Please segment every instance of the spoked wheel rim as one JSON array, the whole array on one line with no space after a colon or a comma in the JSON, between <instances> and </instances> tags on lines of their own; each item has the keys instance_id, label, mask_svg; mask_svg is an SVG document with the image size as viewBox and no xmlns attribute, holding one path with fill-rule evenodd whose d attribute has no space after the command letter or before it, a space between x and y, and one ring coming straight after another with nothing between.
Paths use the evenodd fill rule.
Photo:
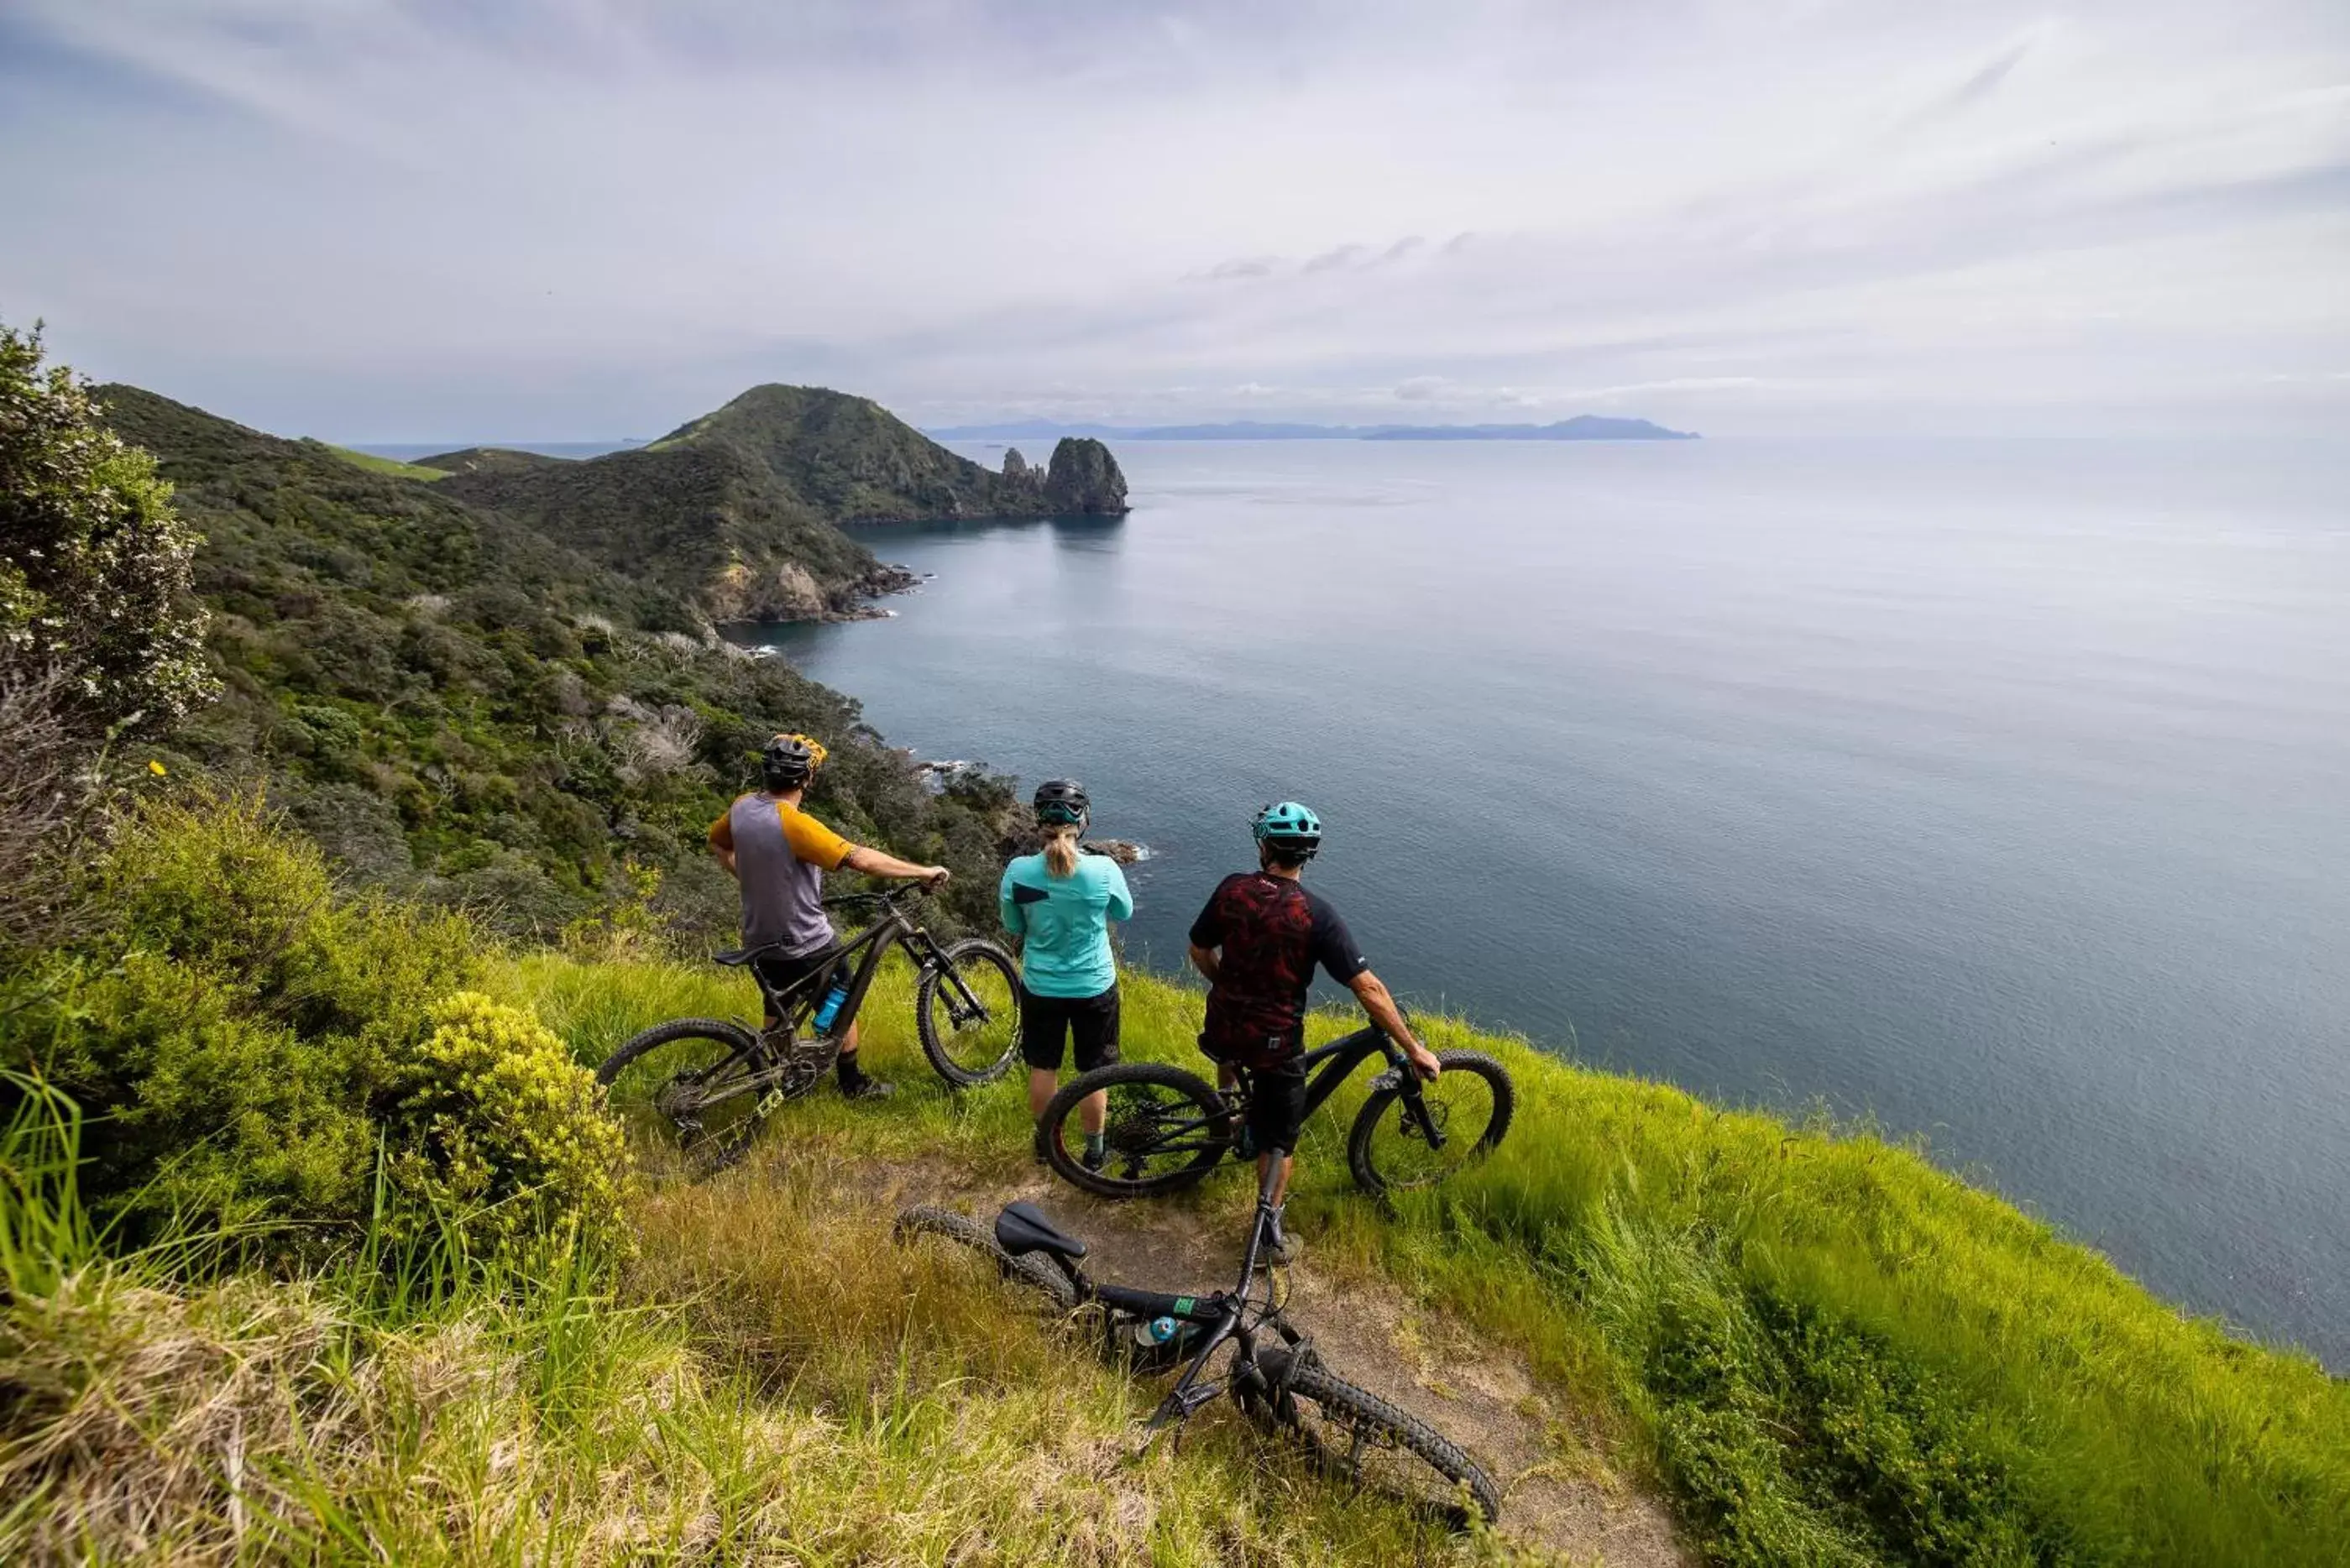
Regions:
<instances>
[{"instance_id":1,"label":"spoked wheel rim","mask_svg":"<svg viewBox=\"0 0 2350 1568\"><path fill-rule=\"evenodd\" d=\"M1193 1098L1168 1085L1130 1082L1108 1086L1104 1127L1105 1157L1098 1174L1112 1180L1139 1183L1160 1180L1185 1172L1220 1154L1227 1140ZM1061 1129L1065 1140L1076 1140L1082 1147L1082 1125L1079 1117L1070 1116Z\"/></svg>"},{"instance_id":2,"label":"spoked wheel rim","mask_svg":"<svg viewBox=\"0 0 2350 1568\"><path fill-rule=\"evenodd\" d=\"M987 943L960 943L946 953L951 971L927 976L918 999L921 1040L935 1066L951 1083L968 1087L991 1082L1009 1067L1018 1047L1021 1024L1021 1000L1016 971L1008 957Z\"/></svg>"},{"instance_id":3,"label":"spoked wheel rim","mask_svg":"<svg viewBox=\"0 0 2350 1568\"><path fill-rule=\"evenodd\" d=\"M1437 1184L1482 1156L1498 1138L1497 1129L1506 1127L1507 1110L1501 1089L1482 1072L1467 1066L1448 1069L1434 1081L1419 1084L1419 1097L1441 1141L1430 1141L1407 1094L1395 1091L1378 1110L1361 1154L1383 1190L1406 1190Z\"/></svg>"}]
</instances>

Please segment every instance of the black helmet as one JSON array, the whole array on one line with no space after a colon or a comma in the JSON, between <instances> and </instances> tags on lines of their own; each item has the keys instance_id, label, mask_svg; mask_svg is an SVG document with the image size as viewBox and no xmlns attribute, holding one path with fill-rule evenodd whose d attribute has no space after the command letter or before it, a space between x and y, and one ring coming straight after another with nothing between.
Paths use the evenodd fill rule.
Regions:
<instances>
[{"instance_id":1,"label":"black helmet","mask_svg":"<svg viewBox=\"0 0 2350 1568\"><path fill-rule=\"evenodd\" d=\"M764 783L771 791L782 792L804 786L828 753L821 744L806 735L779 732L769 741L763 752L763 769Z\"/></svg>"},{"instance_id":2,"label":"black helmet","mask_svg":"<svg viewBox=\"0 0 2350 1568\"><path fill-rule=\"evenodd\" d=\"M1083 786L1075 780L1057 779L1045 782L1035 792L1033 804L1039 823L1048 826L1083 825L1089 814L1089 799Z\"/></svg>"}]
</instances>

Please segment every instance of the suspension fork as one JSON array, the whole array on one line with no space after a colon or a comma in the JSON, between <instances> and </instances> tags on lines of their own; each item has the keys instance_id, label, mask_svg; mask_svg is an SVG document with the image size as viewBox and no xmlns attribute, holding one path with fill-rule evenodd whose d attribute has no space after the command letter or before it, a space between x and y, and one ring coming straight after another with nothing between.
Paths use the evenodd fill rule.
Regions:
<instances>
[{"instance_id":1,"label":"suspension fork","mask_svg":"<svg viewBox=\"0 0 2350 1568\"><path fill-rule=\"evenodd\" d=\"M1232 1303L1222 1320L1211 1329L1205 1341L1191 1360L1180 1378L1146 1422L1146 1429L1153 1432L1186 1420L1201 1407L1212 1400L1220 1390L1216 1385L1199 1386L1209 1362L1228 1340L1241 1339L1240 1361L1236 1364L1235 1380L1237 1384L1240 1367L1253 1364L1253 1335L1240 1326L1245 1299Z\"/></svg>"},{"instance_id":2,"label":"suspension fork","mask_svg":"<svg viewBox=\"0 0 2350 1568\"><path fill-rule=\"evenodd\" d=\"M938 942L924 929L906 923L897 940L910 949L920 943L920 961L924 967L936 970L949 989L951 1008L959 1012L958 1024L965 1018L985 1014L986 1007L964 981Z\"/></svg>"},{"instance_id":3,"label":"suspension fork","mask_svg":"<svg viewBox=\"0 0 2350 1568\"><path fill-rule=\"evenodd\" d=\"M1447 1139L1428 1106L1424 1096L1425 1082L1399 1050L1389 1044L1386 1048L1391 1072L1396 1077L1404 1116L1411 1125L1417 1127L1431 1149L1440 1149Z\"/></svg>"},{"instance_id":4,"label":"suspension fork","mask_svg":"<svg viewBox=\"0 0 2350 1568\"><path fill-rule=\"evenodd\" d=\"M1408 1114L1419 1127L1431 1149L1440 1149L1446 1142L1446 1136L1430 1109L1417 1080L1417 1075L1410 1075L1414 1082L1404 1096Z\"/></svg>"}]
</instances>

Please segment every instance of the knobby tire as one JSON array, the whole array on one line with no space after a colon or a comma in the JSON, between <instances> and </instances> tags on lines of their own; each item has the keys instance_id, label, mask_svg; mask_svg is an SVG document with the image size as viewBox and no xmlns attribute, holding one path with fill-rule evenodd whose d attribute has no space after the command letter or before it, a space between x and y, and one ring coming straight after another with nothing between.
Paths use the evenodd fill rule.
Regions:
<instances>
[{"instance_id":1,"label":"knobby tire","mask_svg":"<svg viewBox=\"0 0 2350 1568\"><path fill-rule=\"evenodd\" d=\"M960 1212L925 1204L903 1210L895 1220L894 1235L901 1244L920 1234L942 1236L987 1257L994 1263L1001 1277L1042 1293L1057 1312L1066 1314L1077 1306L1076 1287L1052 1262L1033 1255L1014 1256L1002 1249L985 1225Z\"/></svg>"},{"instance_id":2,"label":"knobby tire","mask_svg":"<svg viewBox=\"0 0 2350 1568\"><path fill-rule=\"evenodd\" d=\"M1502 1496L1491 1479L1461 1448L1423 1421L1378 1397L1338 1378L1316 1364L1290 1367L1281 1397L1280 1417L1314 1451L1322 1464L1372 1490L1394 1492L1410 1503L1458 1511L1461 1488L1489 1525L1499 1518ZM1365 1475L1357 1446L1350 1439L1358 1434L1367 1439L1359 1448L1399 1459L1408 1455L1432 1474L1420 1474L1418 1466L1382 1464L1380 1475ZM1319 1407L1318 1422L1296 1407L1299 1400Z\"/></svg>"},{"instance_id":3,"label":"knobby tire","mask_svg":"<svg viewBox=\"0 0 2350 1568\"><path fill-rule=\"evenodd\" d=\"M758 1039L745 1027L729 1021L703 1018L673 1020L644 1031L623 1044L597 1068L597 1083L609 1090L630 1064L663 1047L691 1040L707 1040L719 1049L713 1061L737 1051L755 1052ZM747 1112L737 1121L688 1142L682 1131L650 1101L640 1107L616 1104L613 1109L626 1120L642 1111L661 1123L680 1149L690 1179L706 1179L739 1162L748 1150L763 1118ZM760 1092L754 1083L746 1080L740 1095L724 1096L718 1105Z\"/></svg>"}]
</instances>

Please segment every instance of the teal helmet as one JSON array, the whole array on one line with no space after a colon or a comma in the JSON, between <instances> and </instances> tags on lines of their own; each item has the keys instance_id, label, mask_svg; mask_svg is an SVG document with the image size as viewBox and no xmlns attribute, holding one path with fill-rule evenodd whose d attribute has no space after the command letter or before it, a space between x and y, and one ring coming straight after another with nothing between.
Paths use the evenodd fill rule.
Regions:
<instances>
[{"instance_id":1,"label":"teal helmet","mask_svg":"<svg viewBox=\"0 0 2350 1568\"><path fill-rule=\"evenodd\" d=\"M1285 801L1264 806L1257 815L1253 826L1253 836L1259 845L1274 844L1289 852L1302 851L1305 857L1311 857L1317 848L1323 832L1320 819L1310 808L1295 801Z\"/></svg>"}]
</instances>

